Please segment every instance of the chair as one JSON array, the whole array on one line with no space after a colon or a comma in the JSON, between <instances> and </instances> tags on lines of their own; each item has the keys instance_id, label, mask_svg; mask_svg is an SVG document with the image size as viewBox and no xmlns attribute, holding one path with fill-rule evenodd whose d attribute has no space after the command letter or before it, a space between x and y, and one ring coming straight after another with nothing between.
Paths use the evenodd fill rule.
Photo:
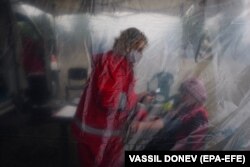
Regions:
<instances>
[{"instance_id":1,"label":"chair","mask_svg":"<svg viewBox=\"0 0 250 167\"><path fill-rule=\"evenodd\" d=\"M70 95L70 91L79 91L83 90L84 86L84 81L86 81L87 77L87 69L78 67L73 67L75 68L69 68L68 73L67 79L68 78L67 84L65 88L66 100L68 100Z\"/></svg>"}]
</instances>

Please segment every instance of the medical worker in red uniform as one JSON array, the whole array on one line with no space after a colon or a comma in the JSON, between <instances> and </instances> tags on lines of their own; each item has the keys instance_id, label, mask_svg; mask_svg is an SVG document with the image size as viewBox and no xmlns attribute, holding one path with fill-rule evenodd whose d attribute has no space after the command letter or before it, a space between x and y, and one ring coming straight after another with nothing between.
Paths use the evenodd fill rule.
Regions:
<instances>
[{"instance_id":1,"label":"medical worker in red uniform","mask_svg":"<svg viewBox=\"0 0 250 167\"><path fill-rule=\"evenodd\" d=\"M123 136L128 120L128 116L135 107L138 101L143 98L146 94L137 95L134 90L135 83L133 67L136 62L138 62L142 55L143 50L147 44L147 38L142 32L135 28L129 28L121 32L120 36L114 41L113 49L105 53L93 56L93 69L87 83L79 104L77 110L72 128L73 133L77 140L77 146L80 159L82 166L89 167L118 167L123 166L124 156L123 158L124 150Z\"/></svg>"}]
</instances>

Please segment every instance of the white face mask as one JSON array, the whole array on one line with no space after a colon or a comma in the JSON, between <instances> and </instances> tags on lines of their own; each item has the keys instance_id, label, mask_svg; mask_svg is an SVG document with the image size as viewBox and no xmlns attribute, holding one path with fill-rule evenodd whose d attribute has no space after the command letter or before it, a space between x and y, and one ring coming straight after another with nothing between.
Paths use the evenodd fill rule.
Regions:
<instances>
[{"instance_id":1,"label":"white face mask","mask_svg":"<svg viewBox=\"0 0 250 167\"><path fill-rule=\"evenodd\" d=\"M134 64L139 62L140 61L142 57L142 53L141 53L136 50L132 50L129 55L129 59L133 64L134 62Z\"/></svg>"}]
</instances>

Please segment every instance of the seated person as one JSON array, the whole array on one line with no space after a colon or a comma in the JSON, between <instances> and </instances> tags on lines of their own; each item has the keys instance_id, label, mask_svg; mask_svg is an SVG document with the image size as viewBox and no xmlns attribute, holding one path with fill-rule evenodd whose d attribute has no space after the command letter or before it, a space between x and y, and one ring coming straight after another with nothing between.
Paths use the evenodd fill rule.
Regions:
<instances>
[{"instance_id":1,"label":"seated person","mask_svg":"<svg viewBox=\"0 0 250 167\"><path fill-rule=\"evenodd\" d=\"M159 130L150 142L146 145L145 150L198 150L202 149L208 128L207 127L208 121L207 110L203 107L207 97L205 88L201 81L195 78L191 78L183 82L180 87L180 92L181 102L175 110L168 112L164 118L160 118L147 121L135 122L132 125L132 131L155 130Z\"/></svg>"}]
</instances>

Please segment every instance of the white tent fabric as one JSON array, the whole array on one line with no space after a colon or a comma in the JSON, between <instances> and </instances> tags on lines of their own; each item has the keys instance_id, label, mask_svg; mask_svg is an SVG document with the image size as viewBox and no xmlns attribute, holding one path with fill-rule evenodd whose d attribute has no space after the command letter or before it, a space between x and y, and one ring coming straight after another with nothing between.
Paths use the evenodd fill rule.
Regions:
<instances>
[{"instance_id":1,"label":"white tent fabric","mask_svg":"<svg viewBox=\"0 0 250 167\"><path fill-rule=\"evenodd\" d=\"M114 11L101 11L93 15L87 13L74 15L64 15L56 17L59 52L61 59L61 67L67 67L69 60L72 60L71 65L79 65L90 66L92 55L110 50L112 47L114 40L122 30L131 27L135 27L141 30L148 37L149 43L144 53L143 58L136 67L136 76L137 80L136 87L137 92L145 91L153 76L160 72L170 72L174 77L174 83L171 89L171 95L176 93L181 82L189 77L195 76L201 79L205 84L208 94L208 99L206 104L209 114L209 133L207 137L205 150L250 150L250 131L249 126L250 114L249 110L250 104L250 50L249 46L250 42L250 0L230 1L223 1L223 4L215 0L213 1L207 1L206 5L202 7L195 1L186 3L181 7L180 2L176 3L174 10L174 14L170 14L166 11L173 1L160 1L156 4L155 1L126 1L116 8L113 1L102 2L96 1L91 1L96 5L101 4L107 8L114 8ZM198 58L203 56L208 57L195 62L195 57L196 49L201 41L200 40L204 34L209 38L209 53L205 52L208 46L203 48L204 53ZM64 35L69 35L75 43L74 50L66 51L72 45ZM133 136L132 142L141 140L143 134L137 134ZM126 147L130 150L140 150L140 147ZM127 6L134 6L130 4L135 4L136 8L125 7ZM151 8L153 2L156 5ZM183 9L183 16L180 9ZM182 45L186 45L185 50ZM161 10L160 8L165 3ZM78 60L85 61L84 63Z\"/></svg>"}]
</instances>

